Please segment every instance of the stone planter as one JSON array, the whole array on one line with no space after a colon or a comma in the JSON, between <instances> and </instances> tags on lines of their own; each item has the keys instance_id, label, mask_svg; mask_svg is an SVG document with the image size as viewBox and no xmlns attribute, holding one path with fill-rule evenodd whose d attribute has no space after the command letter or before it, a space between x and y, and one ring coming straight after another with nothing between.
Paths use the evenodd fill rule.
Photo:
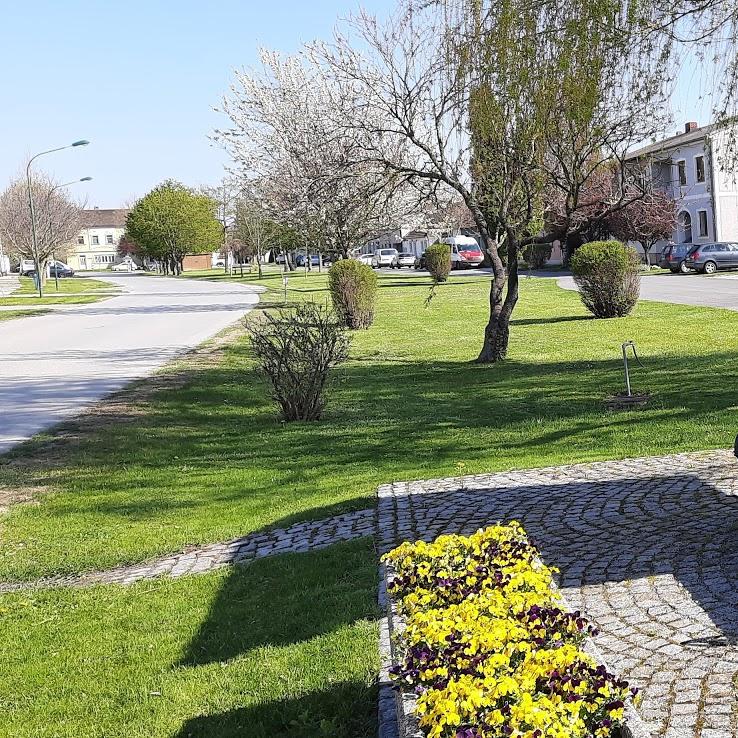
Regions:
<instances>
[{"instance_id":1,"label":"stone planter","mask_svg":"<svg viewBox=\"0 0 738 738\"><path fill-rule=\"evenodd\" d=\"M385 564L380 564L379 603L382 613L380 645L382 664L380 679L379 710L379 738L424 738L424 734L418 724L415 714L416 698L413 694L393 689L388 674L388 669L399 661L396 642L404 627L403 621L397 611L396 605L386 592L390 574ZM613 738L651 738L651 735L638 715L633 705L628 703L625 710L626 716L625 725L619 735L614 733ZM586 640L583 649L595 659L598 664L605 664L604 660L590 638Z\"/></svg>"}]
</instances>

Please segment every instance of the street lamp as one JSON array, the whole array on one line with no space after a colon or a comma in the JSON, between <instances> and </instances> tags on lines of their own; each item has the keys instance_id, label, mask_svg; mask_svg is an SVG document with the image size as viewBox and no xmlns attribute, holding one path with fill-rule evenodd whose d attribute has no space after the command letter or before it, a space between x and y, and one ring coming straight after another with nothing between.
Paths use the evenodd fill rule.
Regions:
<instances>
[{"instance_id":1,"label":"street lamp","mask_svg":"<svg viewBox=\"0 0 738 738\"><path fill-rule=\"evenodd\" d=\"M61 188L66 187L79 182L84 182L91 181L93 177L87 176L77 180L72 181L65 183L59 184L50 189L49 193L47 195L47 204L50 199L53 192ZM55 288L58 293L58 268L56 267L55 248L52 252L52 256L55 266L54 277L55 275ZM53 245L53 219L49 219L49 230L50 240Z\"/></svg>"},{"instance_id":2,"label":"street lamp","mask_svg":"<svg viewBox=\"0 0 738 738\"><path fill-rule=\"evenodd\" d=\"M68 148L88 145L90 141L84 140L78 140L68 145L40 152L32 157L28 162L26 170L30 214L31 218L32 251L36 273L39 297L43 297L42 285L36 233L35 214L33 199L30 169L33 161L43 155L63 150Z\"/></svg>"}]
</instances>

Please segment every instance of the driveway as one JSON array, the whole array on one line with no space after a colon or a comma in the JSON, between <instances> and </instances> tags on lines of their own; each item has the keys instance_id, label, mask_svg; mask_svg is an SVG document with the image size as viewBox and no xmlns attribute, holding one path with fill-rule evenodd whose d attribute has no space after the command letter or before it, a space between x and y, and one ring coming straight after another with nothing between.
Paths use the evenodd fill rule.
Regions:
<instances>
[{"instance_id":1,"label":"driveway","mask_svg":"<svg viewBox=\"0 0 738 738\"><path fill-rule=\"evenodd\" d=\"M738 273L725 273L711 276L693 274L645 275L641 281L641 299L680 304L724 308L738 311ZM557 284L564 289L576 290L573 277L559 277Z\"/></svg>"},{"instance_id":2,"label":"driveway","mask_svg":"<svg viewBox=\"0 0 738 738\"><path fill-rule=\"evenodd\" d=\"M153 372L178 354L196 346L239 319L258 302L257 288L241 285L138 275L106 276L101 277L124 290L124 294L94 304L61 306L51 314L0 322L0 453L40 431L79 412L129 382Z\"/></svg>"}]
</instances>

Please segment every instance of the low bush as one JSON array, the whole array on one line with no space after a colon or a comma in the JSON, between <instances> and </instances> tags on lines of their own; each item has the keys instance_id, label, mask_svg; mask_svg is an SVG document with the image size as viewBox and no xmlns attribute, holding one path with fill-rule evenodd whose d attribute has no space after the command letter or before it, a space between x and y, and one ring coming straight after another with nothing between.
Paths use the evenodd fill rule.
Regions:
<instances>
[{"instance_id":1,"label":"low bush","mask_svg":"<svg viewBox=\"0 0 738 738\"><path fill-rule=\"evenodd\" d=\"M429 246L425 253L425 259L426 267L435 282L445 282L448 278L451 268L451 258L450 249L448 245L437 242Z\"/></svg>"},{"instance_id":2,"label":"low bush","mask_svg":"<svg viewBox=\"0 0 738 738\"><path fill-rule=\"evenodd\" d=\"M598 318L622 317L630 313L638 301L640 290L640 259L634 250L619 241L589 242L578 248L571 258L570 264L581 299L587 309Z\"/></svg>"},{"instance_id":3,"label":"low bush","mask_svg":"<svg viewBox=\"0 0 738 738\"><path fill-rule=\"evenodd\" d=\"M270 314L265 314L263 320L248 322L247 327L254 353L272 388L272 395L281 408L282 418L286 421L320 419L325 405L325 391L330 369L348 358L349 340L341 323L334 313L316 304L308 302L291 309L282 309Z\"/></svg>"},{"instance_id":4,"label":"low bush","mask_svg":"<svg viewBox=\"0 0 738 738\"><path fill-rule=\"evenodd\" d=\"M374 318L377 290L377 277L371 267L354 259L344 259L338 261L331 266L328 277L328 284L334 308L342 324L352 329L367 328L373 323Z\"/></svg>"},{"instance_id":5,"label":"low bush","mask_svg":"<svg viewBox=\"0 0 738 738\"><path fill-rule=\"evenodd\" d=\"M625 702L637 693L594 661L582 648L583 642L597 631L577 612L565 611L553 586L552 570L542 564L538 553L518 523L496 525L469 536L445 535L432 542L404 543L384 557L392 577L388 589L406 623L399 640L401 658L390 674L400 687L417 694L416 715L424 733L432 738L483 738L549 736L583 738L616 736L624 720Z\"/></svg>"}]
</instances>

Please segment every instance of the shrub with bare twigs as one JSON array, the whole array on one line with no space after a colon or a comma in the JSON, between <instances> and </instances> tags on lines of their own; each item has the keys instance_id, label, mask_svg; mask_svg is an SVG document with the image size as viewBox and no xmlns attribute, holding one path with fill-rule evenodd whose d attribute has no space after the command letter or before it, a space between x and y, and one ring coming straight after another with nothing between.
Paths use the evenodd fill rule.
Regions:
<instances>
[{"instance_id":1,"label":"shrub with bare twigs","mask_svg":"<svg viewBox=\"0 0 738 738\"><path fill-rule=\"evenodd\" d=\"M283 420L319 420L325 406L325 393L330 370L347 359L350 340L336 314L324 307L308 302L293 308L284 308L264 316L263 320L246 324L253 350L261 368L272 386L272 396L280 406Z\"/></svg>"}]
</instances>

